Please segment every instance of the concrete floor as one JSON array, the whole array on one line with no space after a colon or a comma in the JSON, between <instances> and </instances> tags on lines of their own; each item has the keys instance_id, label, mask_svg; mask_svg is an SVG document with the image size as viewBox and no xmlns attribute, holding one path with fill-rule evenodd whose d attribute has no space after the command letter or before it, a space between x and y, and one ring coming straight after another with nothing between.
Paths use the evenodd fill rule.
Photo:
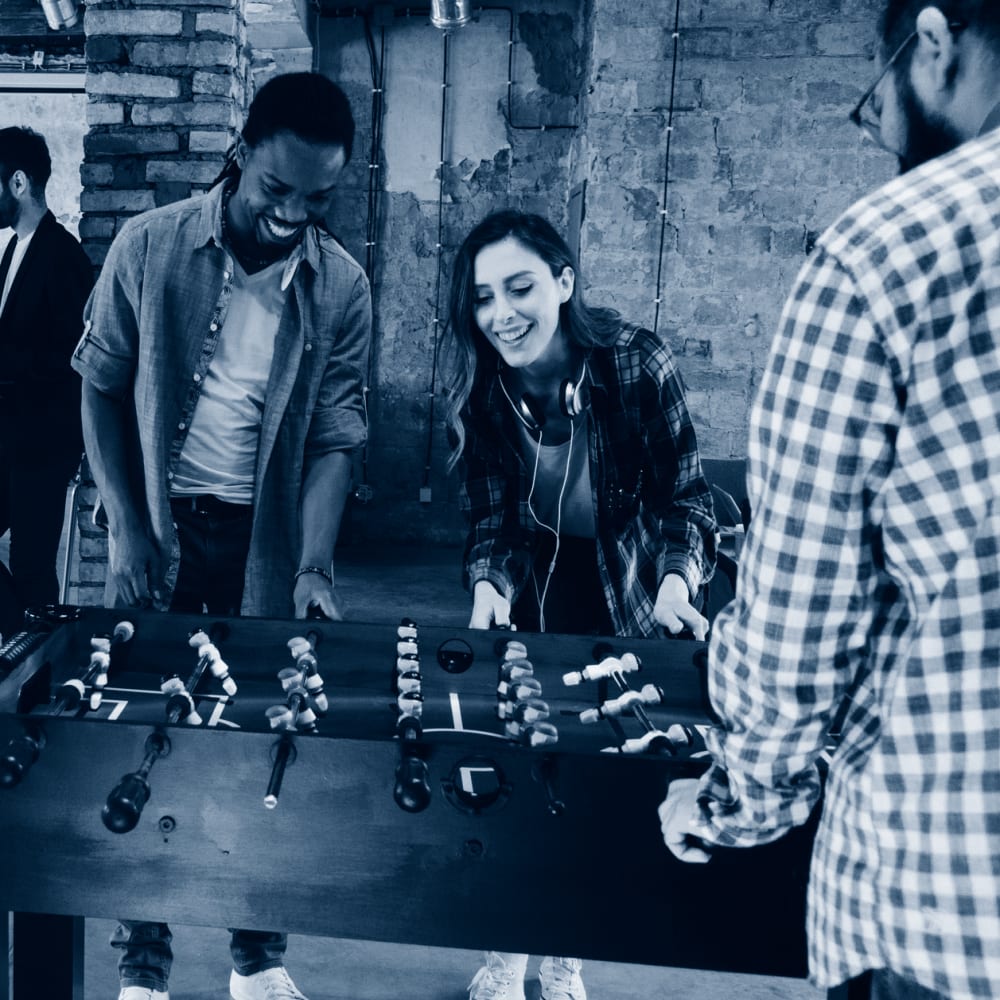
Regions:
<instances>
[{"instance_id":1,"label":"concrete floor","mask_svg":"<svg viewBox=\"0 0 1000 1000\"><path fill-rule=\"evenodd\" d=\"M336 939L291 936L287 958L288 970L310 1000L465 1000L467 984L480 965L480 952ZM336 562L336 583L350 620L396 622L403 614L424 625L466 626L471 605L460 581L460 549L365 548L354 546L339 550ZM825 994L798 980L588 961L584 967L584 978L590 1000L668 1000L684 997L712 1000L820 1000ZM229 956L227 931L221 929L173 926L175 961L171 979L171 1000L224 1000L228 995ZM86 921L85 970L85 1000L115 1000L117 993L116 955L107 943L115 922L101 918ZM537 957L528 966L527 1000L538 1000ZM5 539L0 539L0 558L6 558Z\"/></svg>"},{"instance_id":2,"label":"concrete floor","mask_svg":"<svg viewBox=\"0 0 1000 1000\"><path fill-rule=\"evenodd\" d=\"M310 1000L467 1000L466 986L480 965L480 952L357 941L291 936L286 961L289 973ZM590 1000L671 1000L683 998L710 1000L819 1000L825 995L802 981L592 961L584 963L583 976ZM173 926L175 961L171 979L170 1000L226 1000L229 965L228 933L222 930ZM87 922L85 1000L116 1000L115 955L106 943L115 923L94 919ZM537 957L528 963L527 1000L538 1000Z\"/></svg>"}]
</instances>

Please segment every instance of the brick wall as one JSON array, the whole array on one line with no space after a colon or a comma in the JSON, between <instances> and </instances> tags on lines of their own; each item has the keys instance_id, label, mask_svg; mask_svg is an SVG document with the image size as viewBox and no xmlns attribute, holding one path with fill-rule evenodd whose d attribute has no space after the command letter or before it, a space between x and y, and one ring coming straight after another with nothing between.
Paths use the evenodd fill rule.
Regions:
<instances>
[{"instance_id":1,"label":"brick wall","mask_svg":"<svg viewBox=\"0 0 1000 1000\"><path fill-rule=\"evenodd\" d=\"M208 187L220 169L222 157L242 121L247 77L246 25L240 0L89 0L85 19L89 129L84 148L81 238L92 260L99 265L122 222L135 213L180 199Z\"/></svg>"},{"instance_id":2,"label":"brick wall","mask_svg":"<svg viewBox=\"0 0 1000 1000\"><path fill-rule=\"evenodd\" d=\"M382 4L372 25L375 49L385 63L383 145L376 173L381 182L374 254L376 333L369 397L371 442L355 481L372 487L373 499L348 505L342 544L381 542L459 544L463 535L454 477L446 475L442 400L432 397L436 319L442 319L453 252L471 226L489 211L506 203L543 213L568 232L571 191L585 190L580 250L590 300L615 305L631 320L656 326L678 356L704 455L719 458L745 455L747 414L784 298L816 235L859 195L892 175L890 159L863 146L845 115L871 77L875 19L881 0L680 0L666 215L661 215L674 54L674 3L669 0L513 0L509 8L480 10L473 23L448 37L449 87L443 88L445 36L421 17ZM249 78L305 63L300 39L289 42L294 62L282 66L271 49L252 50L242 0L95 0L87 8L88 118L82 234L96 262L125 216L206 186L242 114ZM330 225L359 260L365 261L372 101L371 66L361 18L347 13L310 20L314 64L346 87L360 130ZM102 577L100 537L83 534L86 574ZM268 40L289 9L288 0L275 0L264 7ZM444 165L438 165L443 93L446 104ZM656 275L662 269L660 308L656 313ZM513 66L508 78L508 45L513 30Z\"/></svg>"},{"instance_id":3,"label":"brick wall","mask_svg":"<svg viewBox=\"0 0 1000 1000\"><path fill-rule=\"evenodd\" d=\"M675 4L669 0L513 0L514 48L512 119L519 125L580 123L578 129L511 128L505 119L509 14L489 9L452 37L443 219L445 289L452 253L472 224L500 203L540 211L567 230L570 192L585 185L582 264L591 301L617 306L628 319L656 327L678 356L704 455L721 458L745 456L748 411L784 297L815 236L858 196L892 175L894 162L864 146L845 115L871 78L875 23L880 0L680 0L667 211L660 254L665 155L674 55ZM368 469L374 500L350 506L344 539L361 543L383 538L459 543L463 534L454 479L443 472L447 448L439 399L431 436L430 503L419 503L428 438L436 267L437 151L440 124L441 34L418 19L394 18L384 30L386 127L375 297L378 332L370 399L371 427ZM370 127L370 69L358 18L324 18L317 41L319 65L350 91L362 133L336 218L336 230L359 259L363 256L367 144ZM656 279L662 268L660 311L656 316Z\"/></svg>"},{"instance_id":4,"label":"brick wall","mask_svg":"<svg viewBox=\"0 0 1000 1000\"><path fill-rule=\"evenodd\" d=\"M888 179L896 167L889 157L866 147L846 115L872 78L874 30L880 0L681 0L679 21L659 329L679 360L703 454L710 457L744 457L746 450L748 412L783 301L817 234L862 193ZM635 3L630 0L593 0L592 61L587 119L578 171L587 181L587 212L582 251L594 297L611 303L637 322L654 324L666 139L674 47L675 3Z\"/></svg>"}]
</instances>

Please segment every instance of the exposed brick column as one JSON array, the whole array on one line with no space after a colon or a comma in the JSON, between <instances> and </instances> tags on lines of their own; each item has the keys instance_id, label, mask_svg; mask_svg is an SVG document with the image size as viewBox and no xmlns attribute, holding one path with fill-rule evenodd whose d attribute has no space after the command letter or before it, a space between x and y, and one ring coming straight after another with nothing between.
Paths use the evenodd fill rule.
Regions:
<instances>
[{"instance_id":1,"label":"exposed brick column","mask_svg":"<svg viewBox=\"0 0 1000 1000\"><path fill-rule=\"evenodd\" d=\"M242 120L246 100L248 58L244 0L89 0L85 22L89 135L85 138L81 238L94 264L102 263L107 247L124 218L153 207L175 201L207 187L218 173L224 154Z\"/></svg>"},{"instance_id":2,"label":"exposed brick column","mask_svg":"<svg viewBox=\"0 0 1000 1000\"><path fill-rule=\"evenodd\" d=\"M245 0L88 0L85 22L89 132L84 141L80 234L82 243L95 265L103 263L109 244L127 217L183 198L208 187L221 168L225 153L243 119L248 93L250 55L246 40ZM107 563L107 535L92 524L96 490L85 466L73 513L75 527L66 592L69 603L101 604Z\"/></svg>"}]
</instances>

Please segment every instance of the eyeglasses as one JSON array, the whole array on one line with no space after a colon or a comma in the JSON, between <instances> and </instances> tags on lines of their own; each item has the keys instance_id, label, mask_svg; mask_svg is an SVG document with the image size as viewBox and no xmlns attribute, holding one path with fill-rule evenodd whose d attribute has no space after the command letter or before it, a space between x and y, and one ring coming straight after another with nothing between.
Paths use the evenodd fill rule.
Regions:
<instances>
[{"instance_id":1,"label":"eyeglasses","mask_svg":"<svg viewBox=\"0 0 1000 1000\"><path fill-rule=\"evenodd\" d=\"M918 30L912 30L887 60L877 78L865 92L849 114L849 119L871 140L884 149L888 149L883 140L881 130L880 109L874 108L872 99L882 81L909 46L918 36ZM964 30L967 26L963 21L948 22L949 29L953 34Z\"/></svg>"}]
</instances>

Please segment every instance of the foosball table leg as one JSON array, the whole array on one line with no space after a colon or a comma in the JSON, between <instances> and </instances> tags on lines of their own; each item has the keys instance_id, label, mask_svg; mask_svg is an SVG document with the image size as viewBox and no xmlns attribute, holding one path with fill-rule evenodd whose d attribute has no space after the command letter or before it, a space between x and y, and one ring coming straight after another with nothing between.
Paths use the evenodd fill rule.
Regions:
<instances>
[{"instance_id":1,"label":"foosball table leg","mask_svg":"<svg viewBox=\"0 0 1000 1000\"><path fill-rule=\"evenodd\" d=\"M14 913L13 925L12 990L10 1000L36 1000L43 997L47 1000L84 1000L84 921L83 917L28 913ZM5 975L0 998L5 996L8 981Z\"/></svg>"}]
</instances>

